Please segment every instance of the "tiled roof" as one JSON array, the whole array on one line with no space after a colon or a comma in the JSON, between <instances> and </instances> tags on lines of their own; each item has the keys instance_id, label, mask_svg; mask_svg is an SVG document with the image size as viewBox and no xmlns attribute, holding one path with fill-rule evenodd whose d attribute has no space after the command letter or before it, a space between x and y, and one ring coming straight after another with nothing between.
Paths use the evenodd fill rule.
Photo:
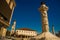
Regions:
<instances>
[{"instance_id":1,"label":"tiled roof","mask_svg":"<svg viewBox=\"0 0 60 40\"><path fill-rule=\"evenodd\" d=\"M22 28L18 30L25 30L32 31L36 31L28 28Z\"/></svg>"}]
</instances>

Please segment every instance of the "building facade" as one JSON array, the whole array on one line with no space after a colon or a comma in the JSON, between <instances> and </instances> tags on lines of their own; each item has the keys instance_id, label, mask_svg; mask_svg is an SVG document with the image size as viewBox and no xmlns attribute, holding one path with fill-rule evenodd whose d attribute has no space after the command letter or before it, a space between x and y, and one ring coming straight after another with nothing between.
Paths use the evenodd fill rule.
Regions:
<instances>
[{"instance_id":1,"label":"building facade","mask_svg":"<svg viewBox=\"0 0 60 40\"><path fill-rule=\"evenodd\" d=\"M23 38L28 37L32 37L37 36L37 32L36 31L25 28L20 29L16 30L16 35L21 37L25 37Z\"/></svg>"},{"instance_id":2,"label":"building facade","mask_svg":"<svg viewBox=\"0 0 60 40\"><path fill-rule=\"evenodd\" d=\"M12 17L14 9L16 5L14 0L0 0L0 36L5 36L6 32L7 29L6 29L10 24Z\"/></svg>"}]
</instances>

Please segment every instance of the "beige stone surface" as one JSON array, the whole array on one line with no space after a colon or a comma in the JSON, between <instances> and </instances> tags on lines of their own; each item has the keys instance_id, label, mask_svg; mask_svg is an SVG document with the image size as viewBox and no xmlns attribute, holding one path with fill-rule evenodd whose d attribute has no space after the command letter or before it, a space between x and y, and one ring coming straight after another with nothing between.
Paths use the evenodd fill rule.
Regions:
<instances>
[{"instance_id":1,"label":"beige stone surface","mask_svg":"<svg viewBox=\"0 0 60 40\"><path fill-rule=\"evenodd\" d=\"M4 37L6 36L6 33L7 29L3 27L2 26L0 33L1 36Z\"/></svg>"},{"instance_id":2,"label":"beige stone surface","mask_svg":"<svg viewBox=\"0 0 60 40\"><path fill-rule=\"evenodd\" d=\"M45 32L33 38L39 39L43 40L41 39L48 40L60 40L60 38L56 36L49 32Z\"/></svg>"}]
</instances>

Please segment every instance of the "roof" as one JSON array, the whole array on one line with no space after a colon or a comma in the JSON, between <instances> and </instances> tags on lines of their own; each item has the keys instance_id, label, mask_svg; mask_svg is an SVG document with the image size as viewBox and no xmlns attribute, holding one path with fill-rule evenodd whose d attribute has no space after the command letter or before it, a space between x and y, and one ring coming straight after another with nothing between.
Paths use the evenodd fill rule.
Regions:
<instances>
[{"instance_id":1,"label":"roof","mask_svg":"<svg viewBox=\"0 0 60 40\"><path fill-rule=\"evenodd\" d=\"M36 31L28 28L21 28L18 30L25 30L32 31Z\"/></svg>"}]
</instances>

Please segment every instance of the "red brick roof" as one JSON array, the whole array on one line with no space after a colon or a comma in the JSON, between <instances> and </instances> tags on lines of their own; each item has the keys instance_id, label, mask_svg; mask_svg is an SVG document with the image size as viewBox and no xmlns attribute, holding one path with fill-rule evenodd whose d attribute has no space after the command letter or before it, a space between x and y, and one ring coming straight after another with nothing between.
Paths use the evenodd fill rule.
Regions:
<instances>
[{"instance_id":1,"label":"red brick roof","mask_svg":"<svg viewBox=\"0 0 60 40\"><path fill-rule=\"evenodd\" d=\"M36 31L28 28L22 28L19 30L25 30L32 31Z\"/></svg>"}]
</instances>

